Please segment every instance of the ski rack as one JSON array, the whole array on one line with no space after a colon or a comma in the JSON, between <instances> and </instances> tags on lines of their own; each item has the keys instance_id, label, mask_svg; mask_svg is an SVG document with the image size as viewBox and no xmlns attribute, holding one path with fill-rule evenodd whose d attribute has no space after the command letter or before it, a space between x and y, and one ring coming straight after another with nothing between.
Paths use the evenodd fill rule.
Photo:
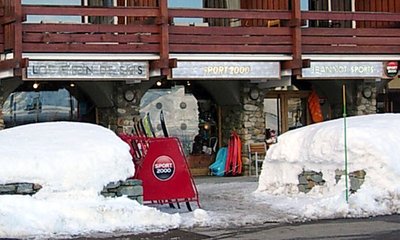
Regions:
<instances>
[{"instance_id":1,"label":"ski rack","mask_svg":"<svg viewBox=\"0 0 400 240\"><path fill-rule=\"evenodd\" d=\"M180 202L185 202L189 211L191 211L190 202L197 202L198 207L200 208L198 193L195 183L190 171L179 139L175 137L165 137L159 138L139 136L133 135L121 134L120 138L129 144L132 157L135 167L135 171L134 178L142 180L143 188L143 203L146 204L168 204L173 207L173 203L177 203L178 207Z\"/></svg>"}]
</instances>

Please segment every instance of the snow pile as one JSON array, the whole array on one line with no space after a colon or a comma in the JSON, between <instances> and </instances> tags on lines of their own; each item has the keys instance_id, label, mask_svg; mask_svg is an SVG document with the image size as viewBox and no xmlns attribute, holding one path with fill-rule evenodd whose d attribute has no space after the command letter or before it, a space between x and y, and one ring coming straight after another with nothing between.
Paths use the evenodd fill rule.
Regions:
<instances>
[{"instance_id":1,"label":"snow pile","mask_svg":"<svg viewBox=\"0 0 400 240\"><path fill-rule=\"evenodd\" d=\"M335 178L335 170L345 170L344 125L343 119L339 119L316 124L290 131L280 136L277 144L271 146L264 161L257 191L257 197L266 201L276 200L280 197L285 197L279 202L275 202L272 207L276 209L282 209L295 215L299 218L308 219L343 217L357 217L396 213L400 213L400 148L396 147L400 139L400 114L378 114L347 118L347 148L348 172L362 170L366 172L365 180L360 189L349 196L349 204L346 204L345 198L346 188L344 175L337 184ZM316 186L307 194L299 192L298 187L299 182L298 175L304 171L311 171L322 172L325 184L321 186Z\"/></svg>"},{"instance_id":2,"label":"snow pile","mask_svg":"<svg viewBox=\"0 0 400 240\"><path fill-rule=\"evenodd\" d=\"M134 168L129 151L129 146L111 131L98 125L84 123L56 122L48 123L31 124L0 131L0 184L22 182L37 183L43 187L39 192L32 196L0 195L0 237L49 237L66 236L96 232L131 231L138 232L167 230L178 226L180 222L180 216L162 213L158 210L140 205L136 202L124 197L116 199L102 197L99 193L108 182L123 180L134 175Z\"/></svg>"},{"instance_id":3,"label":"snow pile","mask_svg":"<svg viewBox=\"0 0 400 240\"><path fill-rule=\"evenodd\" d=\"M343 170L345 166L343 119L329 121L304 127L290 131L280 136L277 144L271 146L265 159L259 181L235 180L240 178L218 178L197 184L202 208L189 213L184 207L172 209L166 205L155 205L159 209L143 206L126 198L104 198L98 194L104 185L112 181L123 180L132 175L134 171L128 146L109 130L92 124L58 122L28 125L0 131L0 184L15 182L29 182L41 184L43 188L33 196L23 196L7 195L0 196L0 238L53 238L85 236L101 233L129 234L146 232L163 231L174 228L209 227L223 228L251 224L263 224L267 222L287 222L344 217L362 217L387 214L400 213L400 148L396 147L400 140L400 114L382 114L347 118L348 172L362 170L366 172L365 181L355 193L350 194L348 204L345 197L346 190L344 176L336 183L336 170ZM322 172L325 183L320 186L316 186L306 194L298 190L299 176L303 171Z\"/></svg>"}]
</instances>

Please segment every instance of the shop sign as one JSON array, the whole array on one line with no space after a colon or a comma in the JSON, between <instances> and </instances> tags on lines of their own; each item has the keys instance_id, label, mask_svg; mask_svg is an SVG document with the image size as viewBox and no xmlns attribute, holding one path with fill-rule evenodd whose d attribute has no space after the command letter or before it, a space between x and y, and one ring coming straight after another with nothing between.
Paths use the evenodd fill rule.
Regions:
<instances>
[{"instance_id":1,"label":"shop sign","mask_svg":"<svg viewBox=\"0 0 400 240\"><path fill-rule=\"evenodd\" d=\"M199 61L178 61L177 68L172 69L172 78L174 79L280 79L280 62L262 62L240 61L209 61L205 62Z\"/></svg>"},{"instance_id":2,"label":"shop sign","mask_svg":"<svg viewBox=\"0 0 400 240\"><path fill-rule=\"evenodd\" d=\"M310 68L306 68L302 69L302 78L381 78L383 73L383 62L311 62Z\"/></svg>"},{"instance_id":3,"label":"shop sign","mask_svg":"<svg viewBox=\"0 0 400 240\"><path fill-rule=\"evenodd\" d=\"M386 76L391 77L395 77L398 73L398 62L396 61L389 61L391 62L387 62L386 65L385 72Z\"/></svg>"},{"instance_id":4,"label":"shop sign","mask_svg":"<svg viewBox=\"0 0 400 240\"><path fill-rule=\"evenodd\" d=\"M148 80L149 66L148 61L73 61L29 61L29 66L27 69L25 79L28 80L61 80L65 79L84 80L92 79L95 80L125 80L129 79L142 80Z\"/></svg>"}]
</instances>

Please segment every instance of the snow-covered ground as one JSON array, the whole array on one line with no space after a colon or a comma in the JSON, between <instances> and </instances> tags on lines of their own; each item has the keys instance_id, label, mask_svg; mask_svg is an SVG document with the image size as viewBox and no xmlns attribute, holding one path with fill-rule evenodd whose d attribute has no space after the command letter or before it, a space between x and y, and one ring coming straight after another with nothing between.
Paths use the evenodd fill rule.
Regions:
<instances>
[{"instance_id":1,"label":"snow-covered ground","mask_svg":"<svg viewBox=\"0 0 400 240\"><path fill-rule=\"evenodd\" d=\"M382 114L347 118L347 132L348 166L349 172L363 169L366 173L365 181L356 193L350 194L348 204L345 197L346 190L344 177L336 184L335 169L344 169L343 119L334 120L312 125L287 132L279 137L278 142L269 149L259 181L238 181L234 178L218 183L211 181L200 181L197 185L202 208L189 212L182 205L182 209L171 209L166 206L142 206L126 198L110 199L99 196L98 192L108 182L126 178L133 173L127 146L109 130L94 125L62 122L31 125L0 131L0 183L19 181L42 183L43 188L34 196L0 196L0 237L29 237L48 238L118 232L135 233L162 231L175 228L210 227L221 228L269 222L286 222L343 217L360 217L399 213L400 204L400 148L396 147L400 139L400 114ZM304 170L322 171L325 185L314 187L308 194L298 192L298 175Z\"/></svg>"}]
</instances>

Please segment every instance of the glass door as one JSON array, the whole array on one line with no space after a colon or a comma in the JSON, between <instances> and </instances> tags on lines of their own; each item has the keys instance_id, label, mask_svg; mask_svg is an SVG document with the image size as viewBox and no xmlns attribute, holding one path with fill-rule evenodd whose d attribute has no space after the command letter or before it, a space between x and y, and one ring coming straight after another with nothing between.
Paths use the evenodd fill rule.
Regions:
<instances>
[{"instance_id":1,"label":"glass door","mask_svg":"<svg viewBox=\"0 0 400 240\"><path fill-rule=\"evenodd\" d=\"M264 114L265 118L266 134L268 138L269 132L274 131L278 135L290 130L301 127L307 125L311 123L307 100L309 95L309 91L272 91L267 93L266 97L264 100Z\"/></svg>"}]
</instances>

